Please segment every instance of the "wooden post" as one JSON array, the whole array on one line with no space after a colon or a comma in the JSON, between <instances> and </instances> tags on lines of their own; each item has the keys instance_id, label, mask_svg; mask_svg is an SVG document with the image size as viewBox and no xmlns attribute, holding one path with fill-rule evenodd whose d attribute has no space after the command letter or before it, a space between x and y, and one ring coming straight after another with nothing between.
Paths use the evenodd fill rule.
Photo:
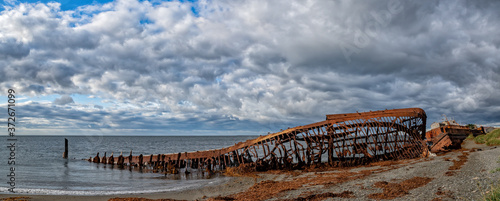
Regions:
<instances>
[{"instance_id":1,"label":"wooden post","mask_svg":"<svg viewBox=\"0 0 500 201\"><path fill-rule=\"evenodd\" d=\"M141 153L139 156L138 166L141 167L143 166L143 156Z\"/></svg>"},{"instance_id":2,"label":"wooden post","mask_svg":"<svg viewBox=\"0 0 500 201\"><path fill-rule=\"evenodd\" d=\"M63 154L63 158L68 158L68 141L66 137L65 140L65 150Z\"/></svg>"},{"instance_id":3,"label":"wooden post","mask_svg":"<svg viewBox=\"0 0 500 201\"><path fill-rule=\"evenodd\" d=\"M106 151L104 155L102 159L101 157L101 163L107 164L107 162Z\"/></svg>"},{"instance_id":4,"label":"wooden post","mask_svg":"<svg viewBox=\"0 0 500 201\"><path fill-rule=\"evenodd\" d=\"M109 158L109 162L107 163L114 165L114 160L113 151L111 155Z\"/></svg>"}]
</instances>

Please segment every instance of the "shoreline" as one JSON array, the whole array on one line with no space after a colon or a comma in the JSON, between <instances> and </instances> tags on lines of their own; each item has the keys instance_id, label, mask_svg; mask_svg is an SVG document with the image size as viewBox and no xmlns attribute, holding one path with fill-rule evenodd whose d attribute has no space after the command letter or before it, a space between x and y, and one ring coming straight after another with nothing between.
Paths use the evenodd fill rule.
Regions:
<instances>
[{"instance_id":1,"label":"shoreline","mask_svg":"<svg viewBox=\"0 0 500 201\"><path fill-rule=\"evenodd\" d=\"M488 185L500 184L500 171L493 171L500 166L500 146L489 146L477 144L470 140L466 140L460 149L447 152L430 157L393 161L383 161L368 165L348 168L338 168L310 169L299 171L272 171L251 173L244 177L232 177L227 181L211 186L203 186L198 188L159 193L108 195L85 196L61 195L0 194L0 198L29 196L29 200L54 201L70 200L74 201L101 200L108 200L114 198L129 198L127 200L142 201L138 198L174 200L206 200L210 201L227 200L261 200L274 199L281 200L303 198L333 198L345 200L389 199L394 200L454 200L458 199L477 200L488 190ZM389 194L385 193L388 187L396 190Z\"/></svg>"},{"instance_id":2,"label":"shoreline","mask_svg":"<svg viewBox=\"0 0 500 201\"><path fill-rule=\"evenodd\" d=\"M255 184L256 179L247 177L232 177L229 180L212 186L203 186L195 188L177 190L164 192L152 193L117 194L111 195L51 195L29 194L20 194L16 193L12 194L0 194L0 201L6 198L21 197L27 197L31 198L30 201L34 200L39 201L63 201L67 200L76 201L106 201L112 198L128 198L132 197L136 198L161 199L192 200L202 199L204 197L209 197L224 196L240 192Z\"/></svg>"}]
</instances>

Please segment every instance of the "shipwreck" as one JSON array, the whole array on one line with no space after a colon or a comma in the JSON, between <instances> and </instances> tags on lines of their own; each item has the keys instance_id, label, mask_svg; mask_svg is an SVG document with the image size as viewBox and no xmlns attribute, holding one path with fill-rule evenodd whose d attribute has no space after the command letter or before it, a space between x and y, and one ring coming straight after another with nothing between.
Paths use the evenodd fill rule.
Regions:
<instances>
[{"instance_id":1,"label":"shipwreck","mask_svg":"<svg viewBox=\"0 0 500 201\"><path fill-rule=\"evenodd\" d=\"M297 169L317 165L327 165L333 167L346 167L366 164L377 161L415 158L425 155L429 152L425 142L426 124L426 114L422 108L407 108L399 109L326 115L326 120L302 126L299 126L238 143L232 146L220 149L161 154L145 155L113 156L105 157L96 156L88 160L92 162L128 166L148 167L158 172L171 173L178 173L182 168L191 169L202 169L207 171L222 170L228 167L243 165L257 170L282 169Z\"/></svg>"},{"instance_id":2,"label":"shipwreck","mask_svg":"<svg viewBox=\"0 0 500 201\"><path fill-rule=\"evenodd\" d=\"M431 125L431 130L426 132L426 141L429 146L430 151L435 153L443 151L450 149L457 149L461 148L462 142L470 135L477 136L485 133L484 127L471 127L458 124L455 120L448 120L446 117L445 120L441 122L436 122Z\"/></svg>"}]
</instances>

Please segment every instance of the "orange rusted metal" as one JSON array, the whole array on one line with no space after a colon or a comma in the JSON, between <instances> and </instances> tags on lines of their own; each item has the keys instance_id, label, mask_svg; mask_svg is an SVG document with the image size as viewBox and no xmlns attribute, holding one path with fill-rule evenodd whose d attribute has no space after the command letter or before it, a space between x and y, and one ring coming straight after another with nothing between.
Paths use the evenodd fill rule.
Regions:
<instances>
[{"instance_id":1,"label":"orange rusted metal","mask_svg":"<svg viewBox=\"0 0 500 201\"><path fill-rule=\"evenodd\" d=\"M221 170L225 168L242 164L247 164L257 170L278 169L293 169L316 164L326 164L335 167L353 166L383 160L402 159L419 157L428 152L424 142L426 122L426 115L423 109L417 108L408 108L406 109L398 109L356 113L327 115L326 120L308 125L291 128L275 133L238 143L233 146L220 149L201 151L126 157L118 159L123 164L134 165L138 163L149 165L166 172L170 172L170 168L203 168L207 170ZM107 161L101 163L114 163L115 159L111 155Z\"/></svg>"},{"instance_id":2,"label":"orange rusted metal","mask_svg":"<svg viewBox=\"0 0 500 201\"><path fill-rule=\"evenodd\" d=\"M434 153L444 151L448 149L455 149L460 148L462 141L470 135L476 136L485 133L483 127L475 128L475 129L460 125L453 120L446 120L439 123L433 123L431 126L432 129L426 132L426 139L427 143L431 145L429 150Z\"/></svg>"}]
</instances>

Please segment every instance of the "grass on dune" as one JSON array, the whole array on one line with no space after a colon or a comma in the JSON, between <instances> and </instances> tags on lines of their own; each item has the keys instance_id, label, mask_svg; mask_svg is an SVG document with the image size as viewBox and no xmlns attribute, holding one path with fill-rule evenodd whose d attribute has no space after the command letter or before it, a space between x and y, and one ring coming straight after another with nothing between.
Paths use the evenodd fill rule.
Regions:
<instances>
[{"instance_id":1,"label":"grass on dune","mask_svg":"<svg viewBox=\"0 0 500 201\"><path fill-rule=\"evenodd\" d=\"M480 135L475 137L474 140L475 143L481 144L485 144L489 146L498 145L500 145L500 129L496 129L492 131L491 132L484 135Z\"/></svg>"}]
</instances>

